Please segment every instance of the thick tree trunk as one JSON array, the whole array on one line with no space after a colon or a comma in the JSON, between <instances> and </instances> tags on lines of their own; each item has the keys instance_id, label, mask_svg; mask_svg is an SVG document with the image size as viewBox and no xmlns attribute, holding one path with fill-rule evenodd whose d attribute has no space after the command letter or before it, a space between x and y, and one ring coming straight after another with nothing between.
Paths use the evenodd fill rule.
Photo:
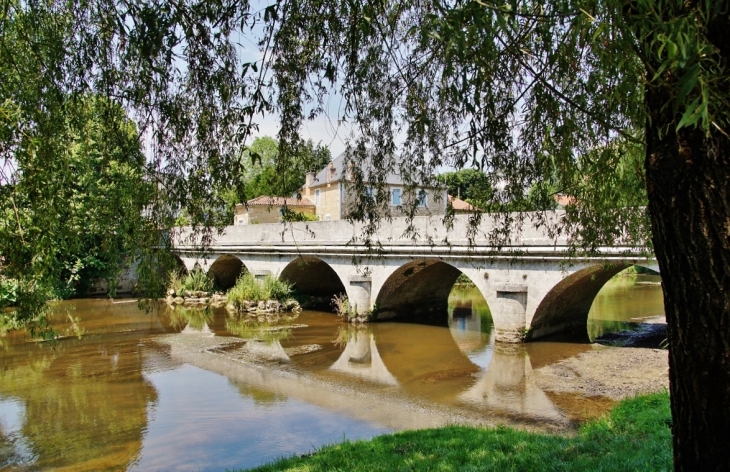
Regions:
<instances>
[{"instance_id":1,"label":"thick tree trunk","mask_svg":"<svg viewBox=\"0 0 730 472\"><path fill-rule=\"evenodd\" d=\"M670 388L675 470L687 471L730 470L730 315L730 138L714 128L708 138L702 130L684 129L675 134L676 118L664 104L669 103L666 88L649 86L646 97L650 120L647 129L646 177L655 253L661 270L669 340Z\"/></svg>"}]
</instances>

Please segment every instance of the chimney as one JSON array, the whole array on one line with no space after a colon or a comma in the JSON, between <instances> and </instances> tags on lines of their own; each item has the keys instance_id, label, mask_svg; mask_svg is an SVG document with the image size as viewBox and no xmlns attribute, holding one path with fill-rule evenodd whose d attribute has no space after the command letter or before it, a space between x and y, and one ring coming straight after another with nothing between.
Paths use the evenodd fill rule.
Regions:
<instances>
[{"instance_id":1,"label":"chimney","mask_svg":"<svg viewBox=\"0 0 730 472\"><path fill-rule=\"evenodd\" d=\"M313 171L308 171L306 174L305 184L304 186L305 190L308 190L311 186L313 182L315 174Z\"/></svg>"}]
</instances>

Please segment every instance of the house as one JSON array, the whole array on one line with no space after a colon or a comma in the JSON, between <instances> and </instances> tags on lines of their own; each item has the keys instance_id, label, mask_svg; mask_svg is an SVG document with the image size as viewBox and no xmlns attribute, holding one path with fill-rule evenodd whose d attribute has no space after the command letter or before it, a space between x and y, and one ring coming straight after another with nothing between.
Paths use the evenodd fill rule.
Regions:
<instances>
[{"instance_id":1,"label":"house","mask_svg":"<svg viewBox=\"0 0 730 472\"><path fill-rule=\"evenodd\" d=\"M319 219L324 221L344 219L348 211L358 201L358 196L350 192L352 179L345 167L346 153L342 153L333 160L323 169L316 173L312 172L307 173L305 183L301 190L302 197L310 200L314 205ZM445 188L423 188L418 191L419 204L416 210L416 215L437 215L444 214L446 210L447 196ZM406 186L400 175L396 173L389 173L385 180L386 190L393 217L404 213L402 206L407 203ZM368 195L373 195L373 188L367 188ZM369 166L369 161L362 165Z\"/></svg>"},{"instance_id":2,"label":"house","mask_svg":"<svg viewBox=\"0 0 730 472\"><path fill-rule=\"evenodd\" d=\"M264 223L276 223L281 221L284 213L285 209L291 211L305 215L316 215L315 206L312 202L305 198L299 199L292 197L279 197L262 196L246 201L246 204L237 204L234 213L234 225L242 225Z\"/></svg>"}]
</instances>

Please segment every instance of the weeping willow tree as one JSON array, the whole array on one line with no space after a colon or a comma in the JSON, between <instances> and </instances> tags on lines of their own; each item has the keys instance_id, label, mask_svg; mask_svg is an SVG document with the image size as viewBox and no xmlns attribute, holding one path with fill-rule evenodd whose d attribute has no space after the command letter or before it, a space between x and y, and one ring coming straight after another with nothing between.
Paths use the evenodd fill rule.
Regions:
<instances>
[{"instance_id":1,"label":"weeping willow tree","mask_svg":"<svg viewBox=\"0 0 730 472\"><path fill-rule=\"evenodd\" d=\"M363 199L349 217L365 221L365 239L388 215L384 184L388 173L398 171L406 184L407 214L414 215L418 189L431 183L437 168L475 168L486 174L494 191L487 206L496 211L523 207L520 202L550 198L555 191L572 196L576 202L557 220L542 212L496 214L503 224L493 236L496 244L509 240L512 223L526 217L552 234L568 234L576 250L591 254L603 245L616 244L652 249L661 267L670 345L670 377L676 470L729 469L730 459L723 450L730 431L730 207L729 107L730 1L645 0L401 1L280 0L261 4L235 0L198 1L98 0L65 2L0 0L0 154L21 176L34 161L40 175L53 173L58 131L67 99L93 93L118 103L139 128L157 191L146 215L165 236L171 213L184 208L205 241L215 223L209 211L221 186L236 182L246 163L241 158L262 114L276 113L280 120L278 169L287 170L298 151L300 128L306 119L323 114L333 98L343 103L334 120L347 124L351 186L361 195L365 185L375 188L376 198ZM12 255L2 254L5 268L15 263ZM167 235L148 245L164 246ZM236 189L242 202L246 194L240 184Z\"/></svg>"}]
</instances>

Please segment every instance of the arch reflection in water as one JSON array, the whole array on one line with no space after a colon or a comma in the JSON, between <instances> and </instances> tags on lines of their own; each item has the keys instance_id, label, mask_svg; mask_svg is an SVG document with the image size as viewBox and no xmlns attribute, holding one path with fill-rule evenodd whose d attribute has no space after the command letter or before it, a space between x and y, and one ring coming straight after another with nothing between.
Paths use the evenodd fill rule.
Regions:
<instances>
[{"instance_id":1,"label":"arch reflection in water","mask_svg":"<svg viewBox=\"0 0 730 472\"><path fill-rule=\"evenodd\" d=\"M335 363L329 369L340 372L375 383L394 386L398 385L398 381L388 370L379 354L373 333L365 327L356 327L349 325L341 329L338 339L344 339L345 349Z\"/></svg>"},{"instance_id":2,"label":"arch reflection in water","mask_svg":"<svg viewBox=\"0 0 730 472\"><path fill-rule=\"evenodd\" d=\"M460 400L473 405L483 407L517 416L522 416L560 422L566 421L563 414L539 387L530 382L529 375L532 370L529 356L522 345L498 343L494 346L490 364L477 382L467 390L459 395Z\"/></svg>"},{"instance_id":3,"label":"arch reflection in water","mask_svg":"<svg viewBox=\"0 0 730 472\"><path fill-rule=\"evenodd\" d=\"M494 343L493 322L489 306L479 290L475 287L463 286L455 286L449 297L448 312L448 324L452 336L462 352L475 364L483 368L488 367L492 354L492 347Z\"/></svg>"},{"instance_id":4,"label":"arch reflection in water","mask_svg":"<svg viewBox=\"0 0 730 472\"><path fill-rule=\"evenodd\" d=\"M480 408L485 408L517 416L541 417L553 421L563 421L563 416L543 391L529 381L531 366L529 355L522 345L494 343L491 314L485 300L477 290L464 287L453 290L449 302L449 325L450 331L460 349L471 361L480 366L483 370L474 384L458 395L458 400Z\"/></svg>"}]
</instances>

